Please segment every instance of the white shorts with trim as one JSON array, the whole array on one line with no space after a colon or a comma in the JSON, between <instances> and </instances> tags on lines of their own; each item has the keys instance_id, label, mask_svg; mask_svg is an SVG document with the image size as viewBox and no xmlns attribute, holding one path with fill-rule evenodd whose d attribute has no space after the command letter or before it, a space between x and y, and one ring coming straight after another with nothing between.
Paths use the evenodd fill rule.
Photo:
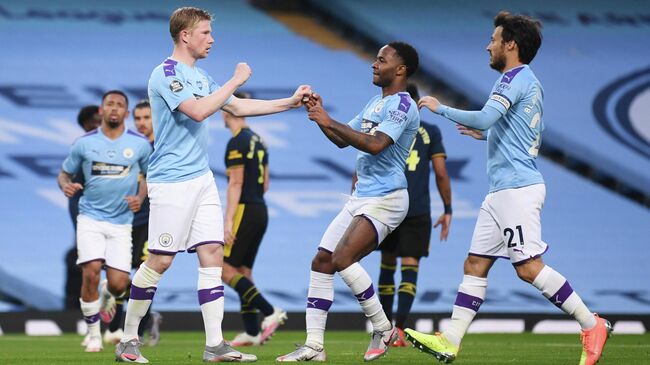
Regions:
<instances>
[{"instance_id":1,"label":"white shorts with trim","mask_svg":"<svg viewBox=\"0 0 650 365\"><path fill-rule=\"evenodd\" d=\"M520 188L501 190L487 195L482 203L474 231L469 254L476 256L490 258L508 258L513 265L517 265L543 254L548 248L547 244L541 239L541 211L544 203L546 190L544 184L536 184Z\"/></svg>"},{"instance_id":2,"label":"white shorts with trim","mask_svg":"<svg viewBox=\"0 0 650 365\"><path fill-rule=\"evenodd\" d=\"M320 242L319 249L332 253L355 216L363 216L371 222L375 228L378 246L383 241L385 237L399 226L406 216L409 206L409 199L407 189L401 189L390 193L382 197L359 197L351 196L347 203L340 212L329 225Z\"/></svg>"},{"instance_id":3,"label":"white shorts with trim","mask_svg":"<svg viewBox=\"0 0 650 365\"><path fill-rule=\"evenodd\" d=\"M104 261L105 265L112 268L129 273L131 270L132 238L131 234L132 228L130 224L115 224L103 221L99 221L81 214L77 216L77 248L78 254L77 265L97 260Z\"/></svg>"},{"instance_id":4,"label":"white shorts with trim","mask_svg":"<svg viewBox=\"0 0 650 365\"><path fill-rule=\"evenodd\" d=\"M212 171L193 179L174 183L148 183L148 193L150 201L149 236L148 251L155 254L175 254L183 251L194 252L199 245L215 243L223 244L223 215L219 196Z\"/></svg>"}]
</instances>

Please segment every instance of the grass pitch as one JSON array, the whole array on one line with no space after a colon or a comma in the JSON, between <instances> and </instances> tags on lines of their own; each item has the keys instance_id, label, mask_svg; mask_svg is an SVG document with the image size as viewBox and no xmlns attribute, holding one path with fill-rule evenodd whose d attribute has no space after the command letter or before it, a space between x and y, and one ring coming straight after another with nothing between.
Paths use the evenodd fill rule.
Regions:
<instances>
[{"instance_id":1,"label":"grass pitch","mask_svg":"<svg viewBox=\"0 0 650 365\"><path fill-rule=\"evenodd\" d=\"M578 335L536 335L528 334L504 334L466 335L460 355L454 364L531 364L548 365L578 364L581 348ZM0 364L42 365L49 364L71 365L82 364L114 364L113 346L107 345L102 353L85 354L80 344L81 336L68 334L57 337L32 337L6 334L0 337ZM154 364L200 364L204 341L203 332L163 332L160 344L154 348L143 347L143 354ZM598 365L618 364L633 365L650 364L650 334L642 335L615 335L611 337L605 349L604 355ZM327 364L363 364L363 354L369 342L369 335L361 332L326 332ZM305 337L303 332L280 331L265 346L239 349L257 354L259 364L275 364L275 358L293 350ZM439 364L434 358L410 347L406 348L392 348L385 357L374 362L378 364ZM234 333L226 333L226 338L232 338Z\"/></svg>"}]
</instances>

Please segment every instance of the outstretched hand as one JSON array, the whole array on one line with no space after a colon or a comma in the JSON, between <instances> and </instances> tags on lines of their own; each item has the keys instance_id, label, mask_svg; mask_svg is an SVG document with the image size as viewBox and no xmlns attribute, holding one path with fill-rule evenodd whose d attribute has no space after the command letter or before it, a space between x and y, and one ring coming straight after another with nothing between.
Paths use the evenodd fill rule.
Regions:
<instances>
[{"instance_id":1,"label":"outstretched hand","mask_svg":"<svg viewBox=\"0 0 650 365\"><path fill-rule=\"evenodd\" d=\"M467 127L460 124L457 124L456 128L460 133L460 134L472 137L476 139L481 140L483 139L483 131L480 130Z\"/></svg>"},{"instance_id":2,"label":"outstretched hand","mask_svg":"<svg viewBox=\"0 0 650 365\"><path fill-rule=\"evenodd\" d=\"M302 106L300 105L305 105L308 101L313 92L309 85L300 85L296 90L291 98L292 100L292 107L295 108Z\"/></svg>"},{"instance_id":3,"label":"outstretched hand","mask_svg":"<svg viewBox=\"0 0 650 365\"><path fill-rule=\"evenodd\" d=\"M308 118L323 127L327 126L330 119L328 114L323 107L322 99L320 95L316 93L312 93L309 98L305 105L308 112Z\"/></svg>"},{"instance_id":4,"label":"outstretched hand","mask_svg":"<svg viewBox=\"0 0 650 365\"><path fill-rule=\"evenodd\" d=\"M427 108L433 112L436 113L438 108L441 104L436 97L429 96L425 96L421 98L420 98L418 102L418 108L426 107Z\"/></svg>"}]
</instances>

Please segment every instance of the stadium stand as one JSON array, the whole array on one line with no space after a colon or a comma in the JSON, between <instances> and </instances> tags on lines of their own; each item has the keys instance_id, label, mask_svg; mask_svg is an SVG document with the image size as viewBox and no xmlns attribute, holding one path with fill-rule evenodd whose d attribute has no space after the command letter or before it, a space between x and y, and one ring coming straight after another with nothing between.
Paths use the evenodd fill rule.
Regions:
<instances>
[{"instance_id":1,"label":"stadium stand","mask_svg":"<svg viewBox=\"0 0 650 365\"><path fill-rule=\"evenodd\" d=\"M0 89L0 179L3 246L0 255L0 311L57 310L63 306L64 253L74 241L65 199L56 186L55 177L71 142L81 134L74 120L78 107L97 102L104 90L119 88L127 91L133 101L145 95L149 72L172 52L166 23L177 2L113 2L101 5L77 1L37 2L0 4L0 32L13 35L4 43ZM291 311L303 311L311 257L330 219L337 213L349 191L355 153L351 149L339 150L326 140L301 110L248 121L269 145L272 183L267 197L271 215L270 224L256 264L257 282L279 306ZM542 158L538 161L547 183L547 199L543 216L545 240L551 245L547 258L568 277L593 309L603 313L650 314L646 277L650 210ZM563 1L563 11L550 11L547 22L545 43L534 66L546 86L547 106L545 143L552 143L598 164L641 190L650 187L649 161L606 134L592 114L595 95L616 80L647 66L647 49L638 46L647 33L647 22L634 31L623 25L595 23L587 25L580 23L580 9ZM292 33L272 17L240 0L195 1L194 5L213 11L215 44L208 59L199 63L220 82L227 79L238 61L249 62L254 74L244 88L260 99L289 95L299 83L308 83L322 95L333 116L344 122L352 118L378 90L371 83L370 63L347 50L334 50ZM423 66L458 86L476 103L481 105L496 74L489 70L483 48L487 42L494 8L477 7L473 12L460 12L468 3L414 1L411 8L400 5L399 12L380 1L329 2L383 42L396 37L414 43L423 55ZM433 235L431 256L422 266L414 312L447 312L452 304L478 208L487 189L484 145L458 136L452 124L427 112L422 118L440 125L447 147L454 199L454 218L449 242L441 245ZM504 260L492 271L490 291L482 311L496 313L553 313L557 312L526 284L517 281ZM155 309L163 311L196 310L196 259L191 255L181 254L159 287ZM223 155L228 133L218 115L212 119L211 163L223 198L225 190ZM357 303L339 279L333 312L357 311ZM503 7L546 14L559 2L502 3ZM607 4L599 1L588 9L593 19L607 19ZM234 292L226 292L226 311L237 311L240 305ZM373 278L377 278L378 254L363 261ZM433 214L438 215L443 207L434 193ZM636 8L618 7L614 14L627 14ZM608 101L608 111L616 109L616 102ZM636 118L628 124L636 129Z\"/></svg>"}]
</instances>

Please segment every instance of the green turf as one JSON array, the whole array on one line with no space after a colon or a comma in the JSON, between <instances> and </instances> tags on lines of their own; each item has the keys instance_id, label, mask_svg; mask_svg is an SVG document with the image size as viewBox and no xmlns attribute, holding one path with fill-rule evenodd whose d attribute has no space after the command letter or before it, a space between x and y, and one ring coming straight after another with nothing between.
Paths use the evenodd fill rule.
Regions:
<instances>
[{"instance_id":1,"label":"green turf","mask_svg":"<svg viewBox=\"0 0 650 365\"><path fill-rule=\"evenodd\" d=\"M454 364L570 364L574 365L578 363L581 350L578 335L534 335L530 334L500 335L469 335L465 338L461 354ZM75 365L80 364L113 364L112 345L100 353L86 354L79 344L82 338L76 335L66 335L58 337L29 337L22 335L6 335L0 336L0 364L42 365L49 364ZM163 332L160 344L154 348L143 348L143 354L154 364L200 364L203 347L204 334L196 332ZM609 341L599 365L616 364L634 365L650 364L650 334L646 335L615 335ZM329 364L354 364L363 362L362 357L370 337L362 332L326 332L326 347ZM304 340L304 333L280 331L267 345L255 348L243 348L257 355L259 364L272 364L277 356L292 351L296 343ZM386 357L375 362L386 364L416 364L437 363L434 358L411 348L392 348ZM227 332L226 337L230 338L234 335Z\"/></svg>"}]
</instances>

